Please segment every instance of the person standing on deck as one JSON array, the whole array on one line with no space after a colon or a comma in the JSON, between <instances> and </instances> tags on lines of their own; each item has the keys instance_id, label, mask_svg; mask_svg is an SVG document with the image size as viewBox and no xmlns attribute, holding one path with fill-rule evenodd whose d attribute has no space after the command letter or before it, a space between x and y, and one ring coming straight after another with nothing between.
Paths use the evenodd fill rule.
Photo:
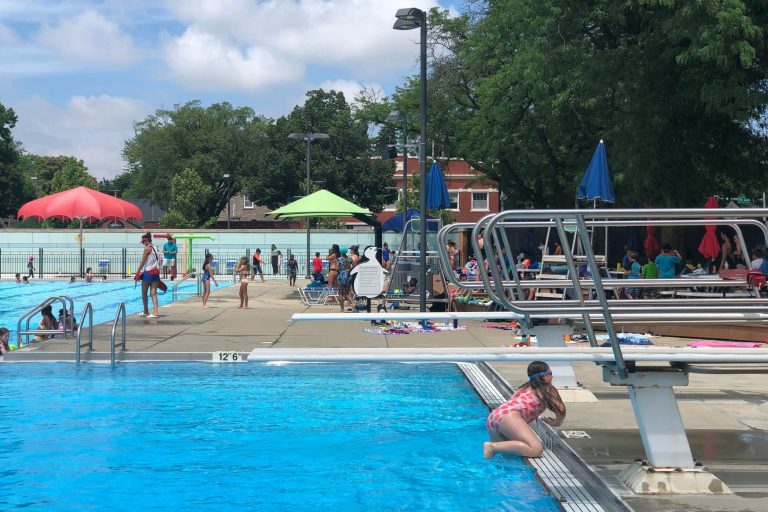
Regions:
<instances>
[{"instance_id":1,"label":"person standing on deck","mask_svg":"<svg viewBox=\"0 0 768 512\"><path fill-rule=\"evenodd\" d=\"M152 244L151 234L148 232L141 236L141 243L145 246L139 266L139 269L134 277L134 280L141 280L143 311L138 316L145 316L148 318L158 318L159 316L157 289L160 283L160 263L157 252ZM151 298L153 306L151 315L148 308L149 298L148 293Z\"/></svg>"},{"instance_id":2,"label":"person standing on deck","mask_svg":"<svg viewBox=\"0 0 768 512\"><path fill-rule=\"evenodd\" d=\"M246 256L242 256L239 260L236 268L235 269L235 273L239 275L240 279L240 287L239 292L240 304L239 308L244 309L248 309L248 291L247 287L249 283L248 278L250 271L250 266L248 262L248 258Z\"/></svg>"},{"instance_id":3,"label":"person standing on deck","mask_svg":"<svg viewBox=\"0 0 768 512\"><path fill-rule=\"evenodd\" d=\"M218 288L218 284L214 276L214 270L212 264L213 258L213 254L206 254L203 267L203 274L201 279L203 287L202 302L203 306L202 307L206 309L211 308L207 304L211 292L210 287L210 282L213 281Z\"/></svg>"},{"instance_id":4,"label":"person standing on deck","mask_svg":"<svg viewBox=\"0 0 768 512\"><path fill-rule=\"evenodd\" d=\"M272 275L277 275L279 272L279 252L277 249L275 244L271 244L270 259L272 270Z\"/></svg>"},{"instance_id":5,"label":"person standing on deck","mask_svg":"<svg viewBox=\"0 0 768 512\"><path fill-rule=\"evenodd\" d=\"M261 282L265 282L262 267L262 265L264 262L261 255L261 249L257 248L254 253L252 257L251 277L251 281L253 282L257 274L261 277Z\"/></svg>"},{"instance_id":6,"label":"person standing on deck","mask_svg":"<svg viewBox=\"0 0 768 512\"><path fill-rule=\"evenodd\" d=\"M175 273L177 250L177 245L173 236L168 236L166 243L163 246L163 260L162 264L163 268L163 276L166 280L170 271L171 277L172 280Z\"/></svg>"},{"instance_id":7,"label":"person standing on deck","mask_svg":"<svg viewBox=\"0 0 768 512\"><path fill-rule=\"evenodd\" d=\"M662 248L662 253L656 258L655 262L658 267L659 273L659 277L662 279L672 279L676 277L676 268L681 260L678 250L673 250L669 243L665 243Z\"/></svg>"},{"instance_id":8,"label":"person standing on deck","mask_svg":"<svg viewBox=\"0 0 768 512\"><path fill-rule=\"evenodd\" d=\"M293 287L295 286L298 267L298 264L293 254L290 254L287 264L289 285Z\"/></svg>"}]
</instances>

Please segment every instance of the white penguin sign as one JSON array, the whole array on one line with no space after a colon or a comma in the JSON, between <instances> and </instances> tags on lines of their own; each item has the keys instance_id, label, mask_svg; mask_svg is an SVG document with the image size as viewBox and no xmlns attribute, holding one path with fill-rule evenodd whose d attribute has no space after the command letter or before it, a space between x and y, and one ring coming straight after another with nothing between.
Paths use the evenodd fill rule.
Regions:
<instances>
[{"instance_id":1,"label":"white penguin sign","mask_svg":"<svg viewBox=\"0 0 768 512\"><path fill-rule=\"evenodd\" d=\"M364 255L368 261L359 264L351 270L350 275L356 275L353 284L354 292L359 297L375 298L383 293L384 283L384 270L376 258L377 247L368 246L364 251Z\"/></svg>"}]
</instances>

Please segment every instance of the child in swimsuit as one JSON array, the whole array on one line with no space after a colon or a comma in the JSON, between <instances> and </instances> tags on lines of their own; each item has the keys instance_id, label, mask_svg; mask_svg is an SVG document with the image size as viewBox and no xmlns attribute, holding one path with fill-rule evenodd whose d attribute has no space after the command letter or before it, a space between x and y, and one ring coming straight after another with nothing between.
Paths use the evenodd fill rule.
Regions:
<instances>
[{"instance_id":1,"label":"child in swimsuit","mask_svg":"<svg viewBox=\"0 0 768 512\"><path fill-rule=\"evenodd\" d=\"M203 308L210 308L207 304L208 299L210 295L210 282L213 281L218 287L218 283L213 275L213 270L211 264L213 260L213 255L207 253L203 266L203 274L201 279L203 287L203 292L202 296Z\"/></svg>"},{"instance_id":2,"label":"child in swimsuit","mask_svg":"<svg viewBox=\"0 0 768 512\"><path fill-rule=\"evenodd\" d=\"M239 289L240 304L239 308L244 309L248 309L248 277L250 270L250 266L247 257L244 256L239 259L235 272L240 276L240 291Z\"/></svg>"},{"instance_id":3,"label":"child in swimsuit","mask_svg":"<svg viewBox=\"0 0 768 512\"><path fill-rule=\"evenodd\" d=\"M529 364L527 373L530 380L518 388L509 400L492 411L487 418L486 426L491 440L483 444L484 458L491 459L496 453L513 454L528 457L540 457L543 453L543 448L539 439L529 424L537 419L547 408L556 414L554 418L543 418L543 421L553 426L559 426L565 418L566 410L557 390L552 384L552 373L547 363L535 361Z\"/></svg>"}]
</instances>

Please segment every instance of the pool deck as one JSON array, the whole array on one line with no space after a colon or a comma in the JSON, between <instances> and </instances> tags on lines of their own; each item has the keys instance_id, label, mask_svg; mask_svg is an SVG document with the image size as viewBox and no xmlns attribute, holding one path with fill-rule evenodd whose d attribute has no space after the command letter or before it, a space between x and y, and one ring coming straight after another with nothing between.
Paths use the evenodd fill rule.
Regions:
<instances>
[{"instance_id":1,"label":"pool deck","mask_svg":"<svg viewBox=\"0 0 768 512\"><path fill-rule=\"evenodd\" d=\"M768 378L764 375L690 374L690 386L676 388L678 402L695 459L706 465L735 492L729 496L636 496L622 489L614 477L624 466L643 456L643 449L626 389L603 383L600 368L591 363L573 363L578 380L599 399L593 403L569 403L566 421L560 431L585 431L589 438L570 438L565 441L599 473L607 479L632 508L638 511L768 511ZM512 331L482 327L493 324L477 321L463 322L467 329L430 334L386 335L364 332L369 322L290 322L291 314L302 312L340 312L338 305L304 307L296 291L283 280L249 284L250 310L238 309L237 285L213 290L209 309L202 309L199 298L193 298L162 307L160 318L150 320L134 315L127 319L127 349L131 354L174 353L177 360L200 359L199 353L219 351L249 352L254 349L339 347L402 348L452 347L457 348L498 347L514 343ZM74 353L74 341L70 339L47 341L33 346L27 355L42 356L59 352ZM523 381L524 363L494 363L493 367L513 386ZM94 350L108 353L111 326L94 327ZM689 339L664 337L653 339L655 346L684 347Z\"/></svg>"}]
</instances>

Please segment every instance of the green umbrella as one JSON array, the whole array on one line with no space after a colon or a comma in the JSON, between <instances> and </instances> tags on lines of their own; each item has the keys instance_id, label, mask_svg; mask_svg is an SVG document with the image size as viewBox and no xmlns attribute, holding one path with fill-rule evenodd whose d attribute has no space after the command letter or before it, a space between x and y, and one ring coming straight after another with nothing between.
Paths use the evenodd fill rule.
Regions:
<instances>
[{"instance_id":1,"label":"green umbrella","mask_svg":"<svg viewBox=\"0 0 768 512\"><path fill-rule=\"evenodd\" d=\"M281 207L271 212L276 218L330 217L341 217L361 215L369 216L373 216L372 212L326 190L320 190L310 195L302 198Z\"/></svg>"},{"instance_id":2,"label":"green umbrella","mask_svg":"<svg viewBox=\"0 0 768 512\"><path fill-rule=\"evenodd\" d=\"M326 190L320 190L286 205L270 213L277 218L338 217L354 217L374 227L375 231L375 245L380 248L382 240L381 225L376 219L375 215L370 210L361 207ZM310 259L310 233L309 224L307 224L307 277L311 276Z\"/></svg>"}]
</instances>

